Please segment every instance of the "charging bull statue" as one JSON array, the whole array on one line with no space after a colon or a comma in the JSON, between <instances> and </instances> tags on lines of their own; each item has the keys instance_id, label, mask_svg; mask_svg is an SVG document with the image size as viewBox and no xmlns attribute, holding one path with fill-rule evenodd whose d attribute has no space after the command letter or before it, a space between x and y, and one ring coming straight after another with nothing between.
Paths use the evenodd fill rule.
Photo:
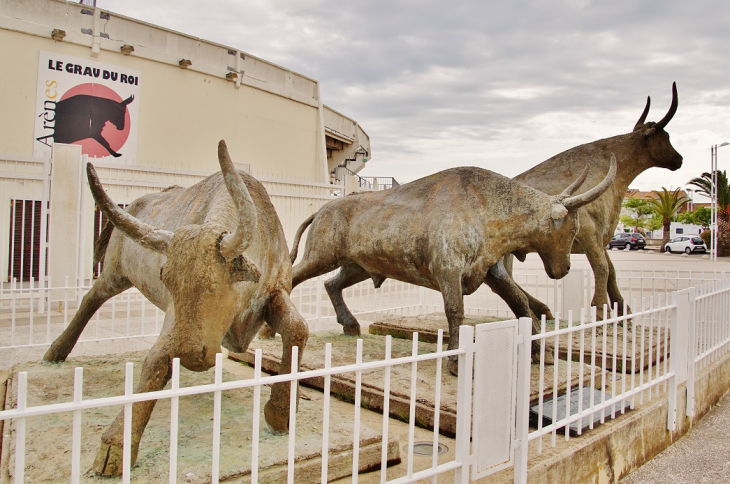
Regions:
<instances>
[{"instance_id":1,"label":"charging bull statue","mask_svg":"<svg viewBox=\"0 0 730 484\"><path fill-rule=\"evenodd\" d=\"M175 187L139 198L124 212L107 196L91 164L86 165L89 183L96 202L110 220L95 247L95 261L104 260L103 272L83 299L77 314L43 357L47 361L63 361L70 352L90 318L106 300L134 286L166 314L160 335L145 359L136 393L162 390L171 377L172 359L178 357L185 368L202 372L214 366L221 344L232 351L243 352L265 322L282 335L283 349L280 372L290 373L292 346L303 349L308 338L308 327L290 300L292 270L282 226L264 187L250 175L236 171L222 140L217 148L221 171L186 189ZM121 474L124 415L122 411L104 434L93 468L101 475ZM289 416L290 382L275 384L264 410L266 422L276 431L287 431ZM131 462L135 463L141 437L156 402L152 400L133 404Z\"/></svg>"},{"instance_id":2,"label":"charging bull statue","mask_svg":"<svg viewBox=\"0 0 730 484\"><path fill-rule=\"evenodd\" d=\"M677 88L675 82L672 87L672 101L667 114L658 122L645 122L650 106L650 98L647 98L645 109L630 133L596 141L573 148L559 154L513 178L547 194L558 194L571 183L574 173L581 169L587 159L591 167L588 184L597 182L609 168L609 154L615 154L619 166L614 185L594 201L579 210L580 228L573 249L573 253L585 253L595 276L595 288L591 305L596 307L598 316L603 317L603 304L617 303L619 314L623 314L624 300L619 290L615 270L605 247L613 236L618 223L624 197L630 183L642 172L653 167L663 168L675 171L682 166L683 158L673 147L665 128L676 112L678 104ZM551 312L545 304L524 292L506 301L518 317L527 317L531 312L538 316L544 314L553 319ZM511 275L512 259L508 256L505 260L506 271ZM525 254L517 254L521 258Z\"/></svg>"},{"instance_id":3,"label":"charging bull statue","mask_svg":"<svg viewBox=\"0 0 730 484\"><path fill-rule=\"evenodd\" d=\"M436 290L441 292L449 327L449 349L458 348L458 329L464 317L463 296L474 292L485 282L503 297L520 289L511 278L502 278L506 283L494 286L494 274L505 269L498 263L505 254L521 250L538 252L550 277L558 279L565 276L570 268L570 249L579 227L577 210L597 198L614 182L616 160L602 182L580 195L572 195L588 176L588 166L576 181L557 196L550 196L521 183L487 170L471 167L454 168L384 191L354 194L328 203L300 225L293 243L291 261L296 261L299 242L305 229L311 224L302 261L293 268L293 287L308 279L341 268L336 276L324 283L345 334L360 335L360 325L344 303L341 290L371 277L377 289L387 277ZM447 365L452 375L458 372L457 358L451 358Z\"/></svg>"}]
</instances>

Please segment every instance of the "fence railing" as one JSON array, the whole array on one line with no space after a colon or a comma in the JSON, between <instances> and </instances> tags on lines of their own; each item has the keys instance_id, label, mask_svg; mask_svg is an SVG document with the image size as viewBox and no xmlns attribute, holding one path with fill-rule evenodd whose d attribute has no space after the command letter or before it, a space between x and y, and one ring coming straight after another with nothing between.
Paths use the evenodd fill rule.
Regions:
<instances>
[{"instance_id":1,"label":"fence railing","mask_svg":"<svg viewBox=\"0 0 730 484\"><path fill-rule=\"evenodd\" d=\"M54 243L54 234L50 233L49 220L53 209L51 201L51 159L0 155L0 201L6 209L0 210L0 233L7 234L0 238L0 284L13 281L28 282L32 278L43 281L48 272L48 250ZM111 198L124 207L142 195L158 192L172 185L188 187L204 179L209 173L182 167L141 167L105 162L94 161L99 176ZM292 240L302 221L341 193L343 187L293 177L285 178L263 174L254 174L267 190L281 221L287 240ZM100 231L100 220L93 224L94 205L85 180L85 172L81 169L80 192L76 197L82 213L64 215L64 217L78 217L78 259L83 266L73 276L81 279L92 277L91 250L94 234ZM240 167L245 171L249 169L248 165ZM67 239L59 243L68 244Z\"/></svg>"},{"instance_id":2,"label":"fence railing","mask_svg":"<svg viewBox=\"0 0 730 484\"><path fill-rule=\"evenodd\" d=\"M274 383L324 377L327 403L331 394L330 377L347 373L356 375L354 428L359 428L361 401L361 377L365 372L382 371L384 399L381 465L387 464L388 412L391 368L405 366L411 375L408 450L410 463L403 475L383 474L383 482L410 482L454 471L477 478L514 463L517 482L525 482L527 442L535 440L540 452L546 435L555 446L558 432L567 440L666 393L669 400L667 429L673 429L676 421L677 385L686 379L688 390L687 416L693 413L695 373L730 352L730 280L724 280L632 302L633 314L601 321L583 311L579 318L557 316L555 321L542 320L539 333L530 336L530 319L521 320L519 332L516 321L461 327L459 350L443 351L441 329L434 352L419 352L418 333L413 335L411 356L391 358L391 337L385 337L385 359L363 360L362 340L358 341L356 364L332 367L331 346L327 344L322 368L269 377L261 377L261 353L256 353L255 378L221 382L221 359L216 360L215 383L182 388L176 383L179 373L175 367L172 390L135 394L131 392L130 365L127 369L126 394L85 400L82 395L82 370L77 370L73 401L30 406L27 395L27 375L22 372L17 375L15 408L1 411L0 420L12 422L10 434L14 441L14 482L20 482L33 469L25 464L35 457L26 455L26 441L33 427L29 425L31 418L54 414L81 415L82 411L117 405L129 407L134 403L155 399L176 400L183 396L208 394L216 395L242 388L254 388L253 423L259 420L261 388ZM441 367L447 357L457 355L459 360L456 437L457 451L453 461L437 460L435 444L431 465L421 470L413 469L413 435L419 365L436 361L433 429L438 429L441 412ZM127 296L126 303L112 303L111 323L125 328L120 337L154 336L159 329L160 313L145 307L144 300ZM80 418L74 417L69 433L68 481L78 479L80 466ZM322 477L327 478L329 407L323 404ZM48 343L50 323L47 315L39 341L10 339L14 347ZM210 462L212 481L217 482L221 440L215 437ZM538 375L530 384L530 340L539 348ZM12 288L11 301L19 302L21 293L31 308L35 305L32 288ZM472 365L476 357L474 399L480 403L479 421L471 422L472 386ZM175 437L170 440L170 480L175 481L178 467ZM258 427L251 439L251 476L256 477ZM289 438L288 480L294 482L294 437ZM134 305L140 319L139 332L130 331L130 313ZM354 431L352 471L357 475L358 431ZM426 300L420 289L409 296L414 302L400 307L414 307ZM215 432L220 432L220 405L215 406L213 420ZM106 338L90 322L91 341ZM53 315L60 329L67 323L69 314ZM170 435L178 435L178 417L171 422ZM493 400L494 395L516 395L516 399ZM296 414L291 414L290 429L296 429ZM498 422L483 419L494 412ZM404 290L396 285L387 290L396 293ZM503 416L511 416L505 432ZM500 438L494 436L494 426L502 431ZM483 383L496 374L501 376L493 382ZM123 310L114 316L115 304ZM574 393L576 404L571 403L570 393ZM501 391L496 385L509 385ZM491 412L482 412L487 404Z\"/></svg>"},{"instance_id":3,"label":"fence railing","mask_svg":"<svg viewBox=\"0 0 730 484\"><path fill-rule=\"evenodd\" d=\"M392 337L385 337L385 359L364 360L362 339L358 341L354 365L332 366L332 343L327 343L321 369L301 371L295 368L291 375L261 376L261 350L256 351L254 377L223 382L221 354L217 358L213 384L180 387L178 361L174 363L171 389L147 393L131 393L132 363L126 364L125 394L99 398L83 398L83 369L75 370L74 399L42 405L29 404L28 373L20 372L14 385L14 408L0 411L0 420L12 423L8 434L13 442L12 465L14 482L32 480L33 467L25 464L36 457L26 454L26 439L43 438L41 428L31 420L46 415L69 414L67 480L78 482L81 465L90 459L81 455L82 412L112 406L131 408L131 404L151 400L170 400L175 408L180 397L209 394L219 403L222 394L244 388L254 389L250 444L251 477L255 483L259 470L261 389L275 383L320 378L325 380L321 432L321 479L327 481L331 428L329 401L332 377L345 374L355 375L353 428L360 429L362 374L382 370L384 401L380 466L385 469L388 463L390 373L400 366L410 375L410 410L407 420L410 429L406 449L409 465L399 474L381 472L381 482L411 482L453 472L475 479L514 464L516 482L526 482L528 441L535 441L541 453L544 437L550 436L553 447L559 432L567 440L666 393L669 403L667 430L674 429L677 411L677 385L687 376L688 398L686 413L691 415L695 373L699 368L730 353L730 279L634 303L634 314L601 321L583 311L579 319L557 317L555 322L542 320L539 333L530 336L530 319L461 327L459 350L443 351L441 330L433 353L419 350L418 334L414 334L410 356L391 357ZM459 357L457 392L456 454L452 460L439 460L436 431L430 465L413 468L414 431L420 366L434 361L437 371L433 396L436 430L441 413L441 368L449 356ZM170 422L169 459L169 480L173 483L186 465L178 452L180 415L174 410ZM222 450L220 437L221 403L214 405L210 476L213 483L219 481ZM294 482L297 415L291 413L287 473L288 482ZM539 346L538 376L530 384L530 340ZM352 473L357 480L359 432L354 429ZM136 472L125 459L123 473L125 483ZM130 429L125 436L124 453L129 455ZM475 400L479 402L473 421L471 415ZM578 396L571 404L570 392ZM546 364L551 355L555 364ZM684 338L683 327L691 337ZM555 403L562 398L562 408Z\"/></svg>"},{"instance_id":4,"label":"fence railing","mask_svg":"<svg viewBox=\"0 0 730 484\"><path fill-rule=\"evenodd\" d=\"M250 443L251 481L257 482L259 469L260 435L260 422L262 389L280 382L297 382L305 379L324 378L325 390L320 440L321 444L321 482L328 482L329 439L331 430L329 413L330 381L333 376L354 373L359 384L363 372L383 371L385 401L390 402L390 374L394 367L411 367L411 373L416 374L418 365L433 361L439 370L447 357L457 357L463 366L472 354L462 348L449 351L439 349L433 353L419 354L417 335L415 335L410 356L391 358L391 337L385 339L385 359L378 361L363 361L362 339L357 345L356 364L332 367L331 344L327 344L322 369L303 371L294 368L291 374L272 376L261 376L261 350L256 350L254 375L251 379L228 381L222 381L222 354L217 354L213 384L185 387L181 387L179 359L173 360L171 389L145 393L132 393L134 365L128 362L125 368L124 394L100 398L84 399L84 372L82 368L75 368L73 400L46 405L29 406L28 391L28 372L17 374L15 408L0 412L0 420L11 421L15 452L9 456L15 461L9 464L14 482L19 483L34 479L32 465L27 468L26 439L42 437L31 433L42 432L42 427L29 425L32 418L71 413L68 460L66 468L61 474L66 481L79 482L82 465L81 445L82 423L81 412L119 405L129 410L125 415L123 454L128 457L131 452L131 406L136 403L153 400L170 400L174 409L171 414L169 449L169 482L178 482L178 474L187 464L178 454L180 419L178 408L179 398L213 393L216 403L212 418L215 432L221 432L221 394L245 388L253 389L251 429L238 429L242 439L251 430ZM434 476L462 468L467 460L467 449L462 449L452 461L438 464L436 452L432 457L432 465L426 469L418 471L409 466L405 475L386 482L409 482ZM295 482L294 464L297 427L296 410L290 414L287 466L288 482ZM353 476L357 476L359 465L360 394L356 398L353 418L352 463ZM220 477L221 440L214 435L211 456L211 482L218 482ZM388 412L383 417L380 467L386 470L390 457L388 451ZM415 414L411 412L408 424L411 430L408 439L410 462L413 462ZM129 458L124 458L121 478L127 483L135 474ZM459 383L459 392L470 393L471 372L465 372ZM462 404L457 417L458 422L468 422L470 408ZM412 405L414 406L418 380L414 377L411 382ZM471 328L466 328L464 341L470 341ZM295 346L291 361L297 361L297 350ZM436 396L437 402L441 386L436 384ZM84 464L88 463L88 456L84 456ZM147 472L143 467L139 472Z\"/></svg>"}]
</instances>

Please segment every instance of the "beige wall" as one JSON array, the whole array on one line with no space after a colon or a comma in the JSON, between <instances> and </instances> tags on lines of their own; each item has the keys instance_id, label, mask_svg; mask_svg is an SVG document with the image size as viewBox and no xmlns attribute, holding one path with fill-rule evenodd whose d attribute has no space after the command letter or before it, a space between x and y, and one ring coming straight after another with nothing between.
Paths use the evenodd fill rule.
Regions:
<instances>
[{"instance_id":1,"label":"beige wall","mask_svg":"<svg viewBox=\"0 0 730 484\"><path fill-rule=\"evenodd\" d=\"M104 21L104 30L111 38L80 34L81 28L94 28L94 16L79 13L84 6L52 0L37 0L27 3L10 0L0 0L0 44L7 47L0 50L0 107L0 151L32 155L38 71L38 52L42 50L140 70L139 131L136 164L142 166L184 165L203 171L217 171L216 146L219 139L226 139L235 162L249 164L254 172L289 176L321 182L328 179L323 130L324 106L320 103L318 82L281 67L235 50L111 13L111 19ZM67 36L62 42L53 41L49 35L53 28L65 29ZM237 83L226 80L224 76L233 70L244 71ZM122 55L119 49L124 43L136 46L132 55ZM191 59L193 63L189 69L181 69L176 65L181 58ZM344 118L329 121L341 123Z\"/></svg>"}]
</instances>

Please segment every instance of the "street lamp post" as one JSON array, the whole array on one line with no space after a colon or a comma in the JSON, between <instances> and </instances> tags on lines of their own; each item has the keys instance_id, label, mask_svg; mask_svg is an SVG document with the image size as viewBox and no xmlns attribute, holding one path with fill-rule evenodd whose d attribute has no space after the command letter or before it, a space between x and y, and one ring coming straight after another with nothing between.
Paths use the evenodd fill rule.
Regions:
<instances>
[{"instance_id":1,"label":"street lamp post","mask_svg":"<svg viewBox=\"0 0 730 484\"><path fill-rule=\"evenodd\" d=\"M718 192L717 181L717 151L719 147L723 147L729 145L730 143L724 141L723 143L710 146L711 154L711 175L712 179L711 188L711 247L710 252L711 256L711 260L717 261L717 196Z\"/></svg>"}]
</instances>

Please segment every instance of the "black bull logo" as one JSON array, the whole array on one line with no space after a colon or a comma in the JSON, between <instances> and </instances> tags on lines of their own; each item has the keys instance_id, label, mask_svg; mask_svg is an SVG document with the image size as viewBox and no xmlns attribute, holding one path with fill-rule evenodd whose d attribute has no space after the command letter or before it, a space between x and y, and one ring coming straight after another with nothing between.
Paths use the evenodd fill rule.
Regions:
<instances>
[{"instance_id":1,"label":"black bull logo","mask_svg":"<svg viewBox=\"0 0 730 484\"><path fill-rule=\"evenodd\" d=\"M58 102L55 106L54 142L61 143L71 143L90 138L95 140L100 144L114 157L119 157L123 155L113 150L109 143L102 135L102 131L107 121L111 123L119 130L123 130L125 126L125 116L127 107L134 99L134 95L120 102L105 98L88 95L76 95Z\"/></svg>"}]
</instances>

